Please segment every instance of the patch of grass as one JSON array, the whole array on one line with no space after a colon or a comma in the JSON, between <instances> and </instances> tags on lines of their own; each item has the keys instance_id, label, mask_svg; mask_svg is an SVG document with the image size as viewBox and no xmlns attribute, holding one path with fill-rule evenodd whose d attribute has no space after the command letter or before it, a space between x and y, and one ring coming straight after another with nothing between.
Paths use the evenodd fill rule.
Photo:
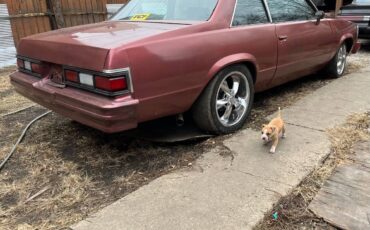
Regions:
<instances>
[{"instance_id":1,"label":"patch of grass","mask_svg":"<svg viewBox=\"0 0 370 230\"><path fill-rule=\"evenodd\" d=\"M328 136L331 142L331 153L321 166L320 166L304 179L298 187L294 189L292 193L287 196L283 197L273 209L255 229L274 229L278 230L295 229L335 229L334 227L314 215L308 208L309 204L314 198L324 183L331 175L336 167L340 164L351 163L352 149L357 142L370 140L370 134L368 130L370 126L370 113L366 113L364 114L355 114L349 117L345 124L336 127L327 131ZM273 220L272 214L276 212L280 215L277 221Z\"/></svg>"},{"instance_id":2,"label":"patch of grass","mask_svg":"<svg viewBox=\"0 0 370 230\"><path fill-rule=\"evenodd\" d=\"M15 67L11 67L6 69L0 70L0 115L5 114L30 105L33 104L31 101L23 97L16 93L10 83L9 76L11 73L15 71Z\"/></svg>"},{"instance_id":3,"label":"patch of grass","mask_svg":"<svg viewBox=\"0 0 370 230\"><path fill-rule=\"evenodd\" d=\"M0 69L0 92L2 92L8 90L10 85L9 79L9 75L16 70L15 69L14 67L13 67L9 67L11 68Z\"/></svg>"}]
</instances>

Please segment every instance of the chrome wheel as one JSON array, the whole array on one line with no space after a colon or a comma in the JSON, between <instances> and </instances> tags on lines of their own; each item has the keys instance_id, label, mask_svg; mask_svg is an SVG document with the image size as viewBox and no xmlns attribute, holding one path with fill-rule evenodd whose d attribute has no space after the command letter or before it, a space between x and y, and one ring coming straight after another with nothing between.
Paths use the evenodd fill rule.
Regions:
<instances>
[{"instance_id":1,"label":"chrome wheel","mask_svg":"<svg viewBox=\"0 0 370 230\"><path fill-rule=\"evenodd\" d=\"M345 45L342 45L339 50L337 56L337 71L338 75L341 75L344 71L346 63L347 56L347 52L346 47Z\"/></svg>"},{"instance_id":2,"label":"chrome wheel","mask_svg":"<svg viewBox=\"0 0 370 230\"><path fill-rule=\"evenodd\" d=\"M216 107L216 111L218 119L223 126L229 127L233 126L240 122L243 118L247 111L249 106L248 104L250 100L251 93L249 83L245 75L241 72L236 71L232 72L225 76L220 85L217 92Z\"/></svg>"}]
</instances>

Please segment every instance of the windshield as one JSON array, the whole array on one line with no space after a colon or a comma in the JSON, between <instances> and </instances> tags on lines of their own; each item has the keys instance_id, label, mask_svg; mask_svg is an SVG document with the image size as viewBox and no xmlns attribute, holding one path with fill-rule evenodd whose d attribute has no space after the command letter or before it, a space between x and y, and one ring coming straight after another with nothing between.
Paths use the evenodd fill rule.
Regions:
<instances>
[{"instance_id":1,"label":"windshield","mask_svg":"<svg viewBox=\"0 0 370 230\"><path fill-rule=\"evenodd\" d=\"M217 0L131 0L128 4L119 11L111 20L130 20L134 21L157 20L164 20L195 21L207 21L211 16L217 4Z\"/></svg>"}]
</instances>

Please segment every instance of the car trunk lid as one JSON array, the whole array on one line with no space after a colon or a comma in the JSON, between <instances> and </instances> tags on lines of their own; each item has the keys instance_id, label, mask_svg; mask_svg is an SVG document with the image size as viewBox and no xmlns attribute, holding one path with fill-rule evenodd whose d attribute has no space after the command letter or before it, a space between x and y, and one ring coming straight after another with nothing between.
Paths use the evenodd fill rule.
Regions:
<instances>
[{"instance_id":1,"label":"car trunk lid","mask_svg":"<svg viewBox=\"0 0 370 230\"><path fill-rule=\"evenodd\" d=\"M111 49L152 36L156 35L187 26L188 24L165 23L133 22L109 21L95 24L73 27L49 32L31 36L21 40L18 49L18 55L34 59L62 65L72 66L91 70L100 71L104 68L105 61L108 54Z\"/></svg>"}]
</instances>

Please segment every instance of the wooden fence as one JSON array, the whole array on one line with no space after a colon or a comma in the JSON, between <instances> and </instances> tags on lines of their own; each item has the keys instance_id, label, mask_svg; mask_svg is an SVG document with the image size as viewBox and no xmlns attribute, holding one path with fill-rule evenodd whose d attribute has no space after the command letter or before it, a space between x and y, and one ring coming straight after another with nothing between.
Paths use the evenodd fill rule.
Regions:
<instances>
[{"instance_id":1,"label":"wooden fence","mask_svg":"<svg viewBox=\"0 0 370 230\"><path fill-rule=\"evenodd\" d=\"M34 34L48 31L60 28L68 27L85 24L100 22L106 20L107 16L106 4L117 3L127 3L128 0L0 0L0 4L5 3L7 4L10 17L12 30L15 44L17 46L21 38Z\"/></svg>"}]
</instances>

